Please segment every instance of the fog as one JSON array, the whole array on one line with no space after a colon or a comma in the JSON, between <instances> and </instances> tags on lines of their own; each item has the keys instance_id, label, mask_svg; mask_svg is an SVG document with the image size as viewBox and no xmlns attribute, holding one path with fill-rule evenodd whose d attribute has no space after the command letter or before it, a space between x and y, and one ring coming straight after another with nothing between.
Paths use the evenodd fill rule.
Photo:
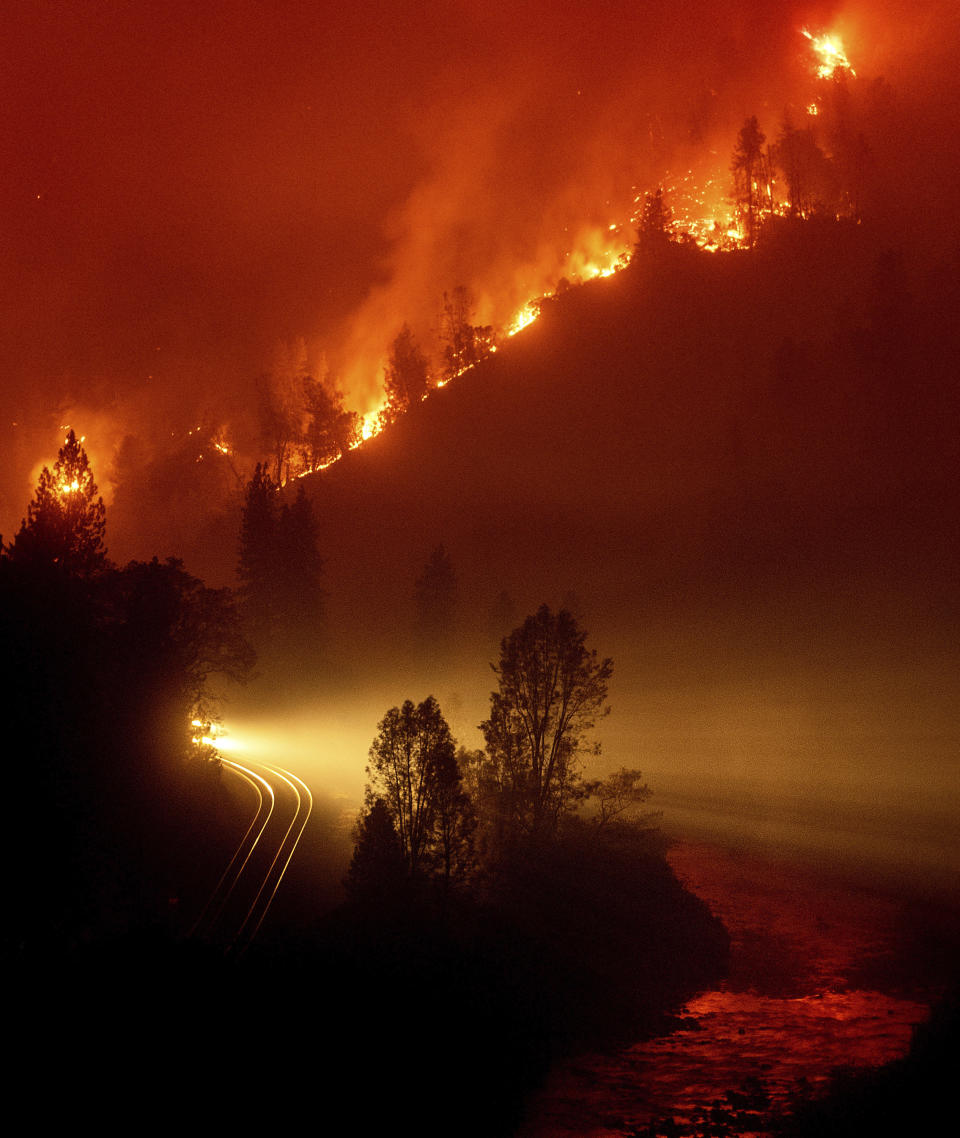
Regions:
<instances>
[{"instance_id":1,"label":"fog","mask_svg":"<svg viewBox=\"0 0 960 1138\"><path fill-rule=\"evenodd\" d=\"M496 613L505 592L516 624L543 602L572 605L593 647L616 664L597 772L639 765L668 826L683 825L939 881L959 869L958 820L953 399L934 383L914 397L828 364L837 344L869 372L851 344L866 335L877 255L903 249L909 287L924 307L949 294L930 275L958 237L956 4L717 2L606 5L588 14L554 4L343 7L295 3L23 5L8 18L0 82L5 156L0 416L0 531L8 541L67 424L81 433L109 509L108 543L117 558L177 555L215 584L233 583L240 489L258 458L255 381L281 345L303 338L313 371L330 368L359 412L378 406L385 350L405 320L433 355L443 292L464 284L474 295L476 322L500 324L587 261L631 247L637 195L689 175L711 209L726 203L732 145L745 116L757 113L769 138L813 82L801 26L832 28L845 38L872 133L871 195L863 245L795 282L785 260L721 279L585 286L473 375L309 486L321 522L328 627L317 674L270 677L231 697L224 714L237 745L283 763L351 808L362 797L364 758L381 716L404 699L436 694L460 744L478 747L500 638L511 630ZM460 580L458 623L432 663L416 638L410 594L427 555L443 541ZM770 386L784 341L813 355L800 397ZM956 346L930 317L911 375L929 377ZM234 447L229 464L194 445L215 429Z\"/></svg>"}]
</instances>

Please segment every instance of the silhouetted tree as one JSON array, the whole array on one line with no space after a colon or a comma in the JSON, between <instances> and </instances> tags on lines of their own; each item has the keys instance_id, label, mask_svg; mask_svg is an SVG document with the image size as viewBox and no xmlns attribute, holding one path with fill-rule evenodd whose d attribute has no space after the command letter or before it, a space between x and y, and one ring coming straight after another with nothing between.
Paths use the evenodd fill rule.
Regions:
<instances>
[{"instance_id":1,"label":"silhouetted tree","mask_svg":"<svg viewBox=\"0 0 960 1138\"><path fill-rule=\"evenodd\" d=\"M186 571L182 562L171 557L162 563L156 558L149 562L132 562L106 579L102 592L111 647L109 653L116 673L106 687L119 696L113 715L118 728L127 721L123 735L146 730L152 745L168 753L188 753L191 718L208 710L214 701L208 681L216 674L241 683L248 678L254 662L253 648L242 634L235 597L231 589L212 589Z\"/></svg>"},{"instance_id":2,"label":"silhouetted tree","mask_svg":"<svg viewBox=\"0 0 960 1138\"><path fill-rule=\"evenodd\" d=\"M773 158L786 180L791 216L806 218L819 207L825 206L829 195L826 186L827 158L815 141L810 129L794 129L788 113L782 125L781 132L773 149Z\"/></svg>"},{"instance_id":3,"label":"silhouetted tree","mask_svg":"<svg viewBox=\"0 0 960 1138\"><path fill-rule=\"evenodd\" d=\"M643 256L655 255L667 248L671 241L670 227L672 220L672 212L663 200L663 187L658 187L654 194L646 194L637 233L636 252Z\"/></svg>"},{"instance_id":4,"label":"silhouetted tree","mask_svg":"<svg viewBox=\"0 0 960 1138\"><path fill-rule=\"evenodd\" d=\"M296 654L302 661L309 657L319 635L323 609L323 594L320 583L323 569L323 560L318 549L318 527L312 504L301 481L293 504L282 506L277 523L276 571L271 580L275 581L278 614L282 627L283 648Z\"/></svg>"},{"instance_id":5,"label":"silhouetted tree","mask_svg":"<svg viewBox=\"0 0 960 1138\"><path fill-rule=\"evenodd\" d=\"M405 866L411 879L428 872L437 870L447 882L454 875L465 854L470 826L468 819L469 801L462 790L462 781L455 757L455 745L448 726L435 699L431 696L416 707L409 699L399 708L391 708L380 723L369 753L367 800L371 808L378 798L384 801L398 836Z\"/></svg>"},{"instance_id":6,"label":"silhouetted tree","mask_svg":"<svg viewBox=\"0 0 960 1138\"><path fill-rule=\"evenodd\" d=\"M103 541L106 521L104 503L98 492L85 451L71 428L59 453L52 472L45 466L41 473L35 495L28 507L27 515L9 551L12 560L36 566L56 566L70 574L88 576L104 568L106 553Z\"/></svg>"},{"instance_id":7,"label":"silhouetted tree","mask_svg":"<svg viewBox=\"0 0 960 1138\"><path fill-rule=\"evenodd\" d=\"M428 389L429 375L427 360L420 349L409 326L405 324L392 342L384 377L386 400L385 417L391 421L422 400Z\"/></svg>"},{"instance_id":8,"label":"silhouetted tree","mask_svg":"<svg viewBox=\"0 0 960 1138\"><path fill-rule=\"evenodd\" d=\"M762 208L762 197L763 145L766 137L760 129L756 116L751 116L745 122L738 135L731 166L734 177L734 191L737 205L747 218L747 240L752 245L756 242Z\"/></svg>"},{"instance_id":9,"label":"silhouetted tree","mask_svg":"<svg viewBox=\"0 0 960 1138\"><path fill-rule=\"evenodd\" d=\"M433 549L421 576L415 581L415 602L418 631L427 643L435 647L448 640L452 632L456 607L457 581L451 560L442 544Z\"/></svg>"},{"instance_id":10,"label":"silhouetted tree","mask_svg":"<svg viewBox=\"0 0 960 1138\"><path fill-rule=\"evenodd\" d=\"M459 285L449 294L444 291L440 323L440 337L442 348L444 377L448 380L456 376L488 354L493 344L493 330L487 326L476 326L472 325L473 300L466 286Z\"/></svg>"},{"instance_id":11,"label":"silhouetted tree","mask_svg":"<svg viewBox=\"0 0 960 1138\"><path fill-rule=\"evenodd\" d=\"M501 811L512 829L535 838L555 834L562 819L584 796L579 758L588 747L587 737L597 718L606 715L607 684L612 672L612 660L598 659L596 651L585 649L585 634L567 610L554 613L545 604L502 641L499 662L493 666L500 688L491 694L490 717L481 724L491 768L502 804Z\"/></svg>"},{"instance_id":12,"label":"silhouetted tree","mask_svg":"<svg viewBox=\"0 0 960 1138\"><path fill-rule=\"evenodd\" d=\"M350 413L343 408L343 394L329 379L323 382L308 375L304 380L305 406L308 421L304 432L303 455L305 470L314 471L333 461L351 445L344 437L345 418L350 418Z\"/></svg>"},{"instance_id":13,"label":"silhouetted tree","mask_svg":"<svg viewBox=\"0 0 960 1138\"><path fill-rule=\"evenodd\" d=\"M470 798L464 789L461 771L453 750L444 748L437 753L434 783L434 868L446 891L452 883L462 880L469 872L473 864L473 840L477 822Z\"/></svg>"},{"instance_id":14,"label":"silhouetted tree","mask_svg":"<svg viewBox=\"0 0 960 1138\"><path fill-rule=\"evenodd\" d=\"M403 894L407 876L407 867L396 828L388 805L382 797L376 797L361 814L355 828L355 847L344 883L348 896L360 905L381 907L392 903Z\"/></svg>"},{"instance_id":15,"label":"silhouetted tree","mask_svg":"<svg viewBox=\"0 0 960 1138\"><path fill-rule=\"evenodd\" d=\"M287 481L296 446L302 442L304 422L306 416L305 385L308 373L306 348L302 339L291 345L282 345L277 349L274 363L270 370L259 377L258 386L262 446L270 456L270 469L274 481L280 486Z\"/></svg>"},{"instance_id":16,"label":"silhouetted tree","mask_svg":"<svg viewBox=\"0 0 960 1138\"><path fill-rule=\"evenodd\" d=\"M642 781L642 773L639 769L622 767L617 771L603 779L592 780L584 783L584 790L587 797L596 800L597 810L593 817L594 824L602 829L614 820L631 814L635 817L634 811L649 800L652 794L651 788Z\"/></svg>"}]
</instances>

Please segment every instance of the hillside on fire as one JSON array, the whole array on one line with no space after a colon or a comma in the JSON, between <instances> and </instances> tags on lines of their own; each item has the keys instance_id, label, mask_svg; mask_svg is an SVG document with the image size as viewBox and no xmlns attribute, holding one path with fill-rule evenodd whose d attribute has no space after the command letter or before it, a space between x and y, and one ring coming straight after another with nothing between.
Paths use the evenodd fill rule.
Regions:
<instances>
[{"instance_id":1,"label":"hillside on fire","mask_svg":"<svg viewBox=\"0 0 960 1138\"><path fill-rule=\"evenodd\" d=\"M955 431L957 328L950 316L960 295L958 250L945 249L938 263L914 264L882 234L838 222L784 225L753 252L713 256L676 246L611 278L572 289L544 303L540 319L471 372L424 402L340 464L305 481L319 520L331 609L381 614L408 608L413 579L431 548L442 541L456 564L467 610L478 615L505 589L516 598L558 588L635 604L665 590L684 605L721 593L779 588L797 571L826 583L863 573L892 581L921 559L948 572L952 546L949 473L957 460Z\"/></svg>"},{"instance_id":2,"label":"hillside on fire","mask_svg":"<svg viewBox=\"0 0 960 1138\"><path fill-rule=\"evenodd\" d=\"M944 680L955 662L957 539L953 471L957 462L957 327L951 316L960 297L960 263L953 247L925 260L889 244L890 232L845 222L782 223L751 252L714 255L677 246L544 303L540 318L488 358L328 470L301 480L317 518L324 619L316 670L281 666L275 684L317 704L337 693L346 708L359 684L388 692L392 675L405 675L452 704L459 735L468 736L482 716L486 664L513 621L545 599L572 606L617 660L615 727L604 728L604 759L612 767L636 762L633 737L644 738L642 764L662 794L747 793L785 777L804 810L843 812L869 774L876 789L861 822L910 829L927 805L939 816L954 793L933 757L919 786L898 755L918 723L946 763ZM440 629L426 630L415 585L440 547L454 578Z\"/></svg>"}]
</instances>

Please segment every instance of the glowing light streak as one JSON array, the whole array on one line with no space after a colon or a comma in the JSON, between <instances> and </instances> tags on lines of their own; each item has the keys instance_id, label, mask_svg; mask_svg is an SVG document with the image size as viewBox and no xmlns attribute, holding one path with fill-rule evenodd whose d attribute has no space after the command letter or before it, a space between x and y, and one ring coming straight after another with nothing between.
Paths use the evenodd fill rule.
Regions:
<instances>
[{"instance_id":1,"label":"glowing light streak","mask_svg":"<svg viewBox=\"0 0 960 1138\"><path fill-rule=\"evenodd\" d=\"M269 800L269 807L264 815L264 794L260 798L260 805L252 823L236 851L217 888L220 889L228 874L231 866L235 865L239 857L243 855L242 860L234 872L233 877L210 921L207 931L211 931L219 920L225 907L259 843L274 812L276 800L274 789L266 779L252 769L233 760L222 759L223 766L249 783L253 780L266 794ZM244 846L259 821L259 828L244 852ZM210 900L217 894L215 890Z\"/></svg>"},{"instance_id":2,"label":"glowing light streak","mask_svg":"<svg viewBox=\"0 0 960 1138\"><path fill-rule=\"evenodd\" d=\"M298 821L303 800L294 783L299 784L307 801L307 807L297 834L290 847L289 852L278 874L272 890L257 922L247 941L248 945L256 936L289 866L311 815L313 807L313 797L306 783L296 775L272 764L264 764L290 785L297 799L297 812L278 851L271 868L271 872L278 860L284 844Z\"/></svg>"},{"instance_id":3,"label":"glowing light streak","mask_svg":"<svg viewBox=\"0 0 960 1138\"><path fill-rule=\"evenodd\" d=\"M264 796L256 777L239 765L229 760L224 760L225 766L249 785L257 795L258 801L257 808L252 817L249 826L238 844L234 853L202 910L190 932L190 936L196 936L211 906L220 893L238 860L241 856L251 834L263 810ZM211 926L217 919L239 876L240 870L238 870L228 891L218 907Z\"/></svg>"}]
</instances>

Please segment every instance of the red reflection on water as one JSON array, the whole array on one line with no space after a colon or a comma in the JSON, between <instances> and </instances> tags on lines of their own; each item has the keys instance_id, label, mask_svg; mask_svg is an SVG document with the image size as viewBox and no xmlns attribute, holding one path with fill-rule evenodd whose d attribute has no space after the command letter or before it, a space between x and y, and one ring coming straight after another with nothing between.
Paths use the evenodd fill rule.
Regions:
<instances>
[{"instance_id":1,"label":"red reflection on water","mask_svg":"<svg viewBox=\"0 0 960 1138\"><path fill-rule=\"evenodd\" d=\"M731 977L720 989L700 994L685 1007L686 1023L672 1034L608 1054L585 1056L558 1069L533 1106L524 1138L597 1138L621 1135L656 1118L671 1117L684 1123L749 1080L760 1080L773 1108L784 1105L803 1085L816 1093L838 1066L878 1066L907 1052L913 1026L926 1018L928 1007L916 993L877 991L863 981L896 947L897 902L861 890L829 883L804 869L705 846L684 844L670 852L676 874L722 918L732 937Z\"/></svg>"}]
</instances>

